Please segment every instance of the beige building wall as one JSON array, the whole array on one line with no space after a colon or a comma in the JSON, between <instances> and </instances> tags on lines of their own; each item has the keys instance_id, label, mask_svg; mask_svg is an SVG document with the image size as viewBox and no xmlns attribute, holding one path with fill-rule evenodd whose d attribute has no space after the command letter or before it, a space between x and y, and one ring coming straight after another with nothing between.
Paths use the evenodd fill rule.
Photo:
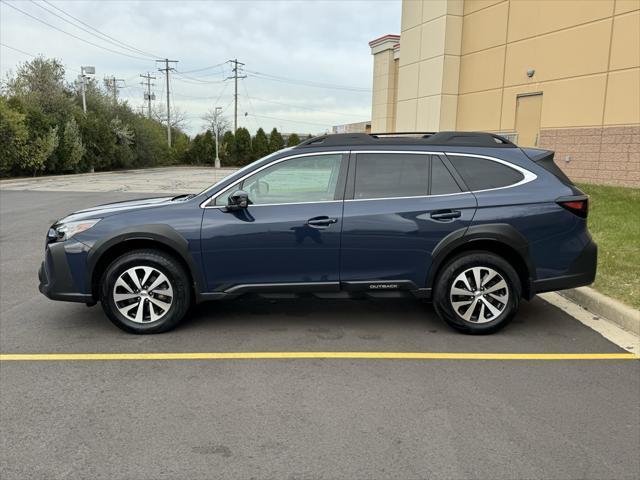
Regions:
<instances>
[{"instance_id":1,"label":"beige building wall","mask_svg":"<svg viewBox=\"0 0 640 480\"><path fill-rule=\"evenodd\" d=\"M406 1L402 3L401 52L399 63L397 114L394 131L436 131L444 129L455 129L456 120L458 84L463 5L461 1L435 0L437 1Z\"/></svg>"},{"instance_id":2,"label":"beige building wall","mask_svg":"<svg viewBox=\"0 0 640 480\"><path fill-rule=\"evenodd\" d=\"M395 131L478 130L515 134L521 129L522 146L538 146L555 150L558 163L576 180L640 186L640 0L403 0L395 119L386 116L386 125L395 125ZM538 94L537 98L526 98Z\"/></svg>"},{"instance_id":3,"label":"beige building wall","mask_svg":"<svg viewBox=\"0 0 640 480\"><path fill-rule=\"evenodd\" d=\"M396 117L397 95L398 61L397 56L400 35L386 35L369 42L374 57L373 74L372 105L372 114L371 131L376 132L386 132L393 131Z\"/></svg>"}]
</instances>

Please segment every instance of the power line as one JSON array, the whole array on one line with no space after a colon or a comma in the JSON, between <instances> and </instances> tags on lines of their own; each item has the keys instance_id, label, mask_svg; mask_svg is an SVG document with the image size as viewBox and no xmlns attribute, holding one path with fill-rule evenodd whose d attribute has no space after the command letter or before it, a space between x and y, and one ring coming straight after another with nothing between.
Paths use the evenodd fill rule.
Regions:
<instances>
[{"instance_id":1,"label":"power line","mask_svg":"<svg viewBox=\"0 0 640 480\"><path fill-rule=\"evenodd\" d=\"M356 92L371 93L370 89L335 84L331 84L312 81L288 78L286 77L272 75L250 70L246 70L251 76L280 82L313 87L331 89L352 91Z\"/></svg>"},{"instance_id":2,"label":"power line","mask_svg":"<svg viewBox=\"0 0 640 480\"><path fill-rule=\"evenodd\" d=\"M101 31L87 23L76 17L70 14L64 10L56 6L47 0L42 0L47 4L67 16L71 18L93 30L103 36L116 42L129 49L137 52L154 58L158 58L158 56L137 48L119 40Z\"/></svg>"},{"instance_id":3,"label":"power line","mask_svg":"<svg viewBox=\"0 0 640 480\"><path fill-rule=\"evenodd\" d=\"M0 0L0 2L21 13L51 28L71 37L98 48L120 55L140 60L150 61L147 58L130 55L126 53L121 52L105 47L84 39L74 34L70 33L51 24L29 13L24 11L13 5L3 0Z\"/></svg>"},{"instance_id":4,"label":"power line","mask_svg":"<svg viewBox=\"0 0 640 480\"><path fill-rule=\"evenodd\" d=\"M335 115L347 116L352 117L361 116L356 114L351 114L336 112L317 109L310 107L306 107L298 105L293 105L277 101L254 97L249 97L247 92L247 97L253 100L284 106L292 108L295 108L309 111L313 111L321 113L325 113Z\"/></svg>"},{"instance_id":5,"label":"power line","mask_svg":"<svg viewBox=\"0 0 640 480\"><path fill-rule=\"evenodd\" d=\"M268 119L287 122L294 123L301 123L313 125L317 126L321 126L326 128L329 124L320 124L320 123L297 120L285 119L276 117L261 115L254 114L248 113L247 115L255 117Z\"/></svg>"},{"instance_id":6,"label":"power line","mask_svg":"<svg viewBox=\"0 0 640 480\"><path fill-rule=\"evenodd\" d=\"M176 70L175 72L176 76L178 76L180 80L186 83L195 84L204 84L202 85L211 84L219 84L224 82L224 80L204 80L193 77L186 76L181 72Z\"/></svg>"},{"instance_id":7,"label":"power line","mask_svg":"<svg viewBox=\"0 0 640 480\"><path fill-rule=\"evenodd\" d=\"M255 110L251 101L251 97L249 96L248 91L246 84L246 82L243 82L243 85L247 100L248 100L249 106L251 110ZM256 129L259 128L258 124L254 117L250 117L253 122ZM245 112L245 115L248 115L248 112Z\"/></svg>"},{"instance_id":8,"label":"power line","mask_svg":"<svg viewBox=\"0 0 640 480\"><path fill-rule=\"evenodd\" d=\"M6 48L13 50L17 52L31 57L35 58L39 56L22 50L17 48L0 42L0 45ZM70 68L67 70L70 70L80 74L81 72L76 69Z\"/></svg>"},{"instance_id":9,"label":"power line","mask_svg":"<svg viewBox=\"0 0 640 480\"><path fill-rule=\"evenodd\" d=\"M42 9L46 12L83 31L101 40L120 48L128 50L134 53L148 56L152 58L157 58L157 56L145 53L133 47L131 47L125 44L121 45L118 43L123 43L116 40L114 41L109 38L103 38L87 28L80 26L38 3L34 0L30 0L33 4ZM47 4L68 15L67 13L51 4ZM107 35L100 32L101 35L105 36ZM80 21L76 19L77 22L85 23ZM97 30L89 26L92 30ZM69 15L72 18L76 18Z\"/></svg>"},{"instance_id":10,"label":"power line","mask_svg":"<svg viewBox=\"0 0 640 480\"><path fill-rule=\"evenodd\" d=\"M10 49L28 56L35 58L38 56L19 49L0 42L0 45L5 47L6 48Z\"/></svg>"},{"instance_id":11,"label":"power line","mask_svg":"<svg viewBox=\"0 0 640 480\"><path fill-rule=\"evenodd\" d=\"M194 73L208 70L217 68L222 67L229 62L223 62L218 64L205 67L192 70L184 71L180 72L184 74L187 73Z\"/></svg>"}]
</instances>

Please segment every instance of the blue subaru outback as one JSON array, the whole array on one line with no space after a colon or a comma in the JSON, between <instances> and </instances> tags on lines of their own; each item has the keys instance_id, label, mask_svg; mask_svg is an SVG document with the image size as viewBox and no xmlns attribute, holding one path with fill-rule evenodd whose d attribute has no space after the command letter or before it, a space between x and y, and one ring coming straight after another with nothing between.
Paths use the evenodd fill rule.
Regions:
<instances>
[{"instance_id":1,"label":"blue subaru outback","mask_svg":"<svg viewBox=\"0 0 640 480\"><path fill-rule=\"evenodd\" d=\"M311 293L322 297L410 295L432 301L439 316L455 329L472 334L492 333L507 324L516 314L521 298L530 299L537 293L591 284L595 277L597 248L587 229L588 198L554 164L552 151L519 147L499 135L470 132L443 132L434 134L390 135L346 134L315 137L295 147L276 152L241 169L201 193L114 203L76 212L56 222L47 233L45 259L39 271L40 291L51 299L95 304L99 301L112 323L129 332L142 334L169 331L183 319L193 303L234 298L251 293Z\"/></svg>"}]
</instances>

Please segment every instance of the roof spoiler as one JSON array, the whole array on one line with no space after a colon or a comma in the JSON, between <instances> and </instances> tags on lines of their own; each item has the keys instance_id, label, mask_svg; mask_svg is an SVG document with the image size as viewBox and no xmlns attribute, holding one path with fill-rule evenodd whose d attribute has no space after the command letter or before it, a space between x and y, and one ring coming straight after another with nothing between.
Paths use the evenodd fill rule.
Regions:
<instances>
[{"instance_id":1,"label":"roof spoiler","mask_svg":"<svg viewBox=\"0 0 640 480\"><path fill-rule=\"evenodd\" d=\"M557 177L560 181L566 185L573 186L574 184L555 162L554 159L555 152L550 150L531 148L523 148L521 149L527 157Z\"/></svg>"}]
</instances>

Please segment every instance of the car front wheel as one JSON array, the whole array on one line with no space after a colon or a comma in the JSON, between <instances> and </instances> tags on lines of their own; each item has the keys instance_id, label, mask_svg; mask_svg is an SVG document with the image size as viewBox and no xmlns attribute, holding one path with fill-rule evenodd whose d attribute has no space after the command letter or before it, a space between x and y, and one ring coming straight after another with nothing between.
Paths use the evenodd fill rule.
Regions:
<instances>
[{"instance_id":1,"label":"car front wheel","mask_svg":"<svg viewBox=\"0 0 640 480\"><path fill-rule=\"evenodd\" d=\"M434 295L434 306L439 316L455 329L470 334L483 334L492 333L502 328L511 321L517 312L521 293L521 285L518 275L512 266L502 258L489 252L476 251L465 253L452 259L443 268L437 279Z\"/></svg>"},{"instance_id":2,"label":"car front wheel","mask_svg":"<svg viewBox=\"0 0 640 480\"><path fill-rule=\"evenodd\" d=\"M107 268L103 276L100 291L100 298L103 309L111 321L121 329L131 333L141 334L160 333L174 328L186 314L189 308L191 296L188 276L183 267L171 256L163 252L154 250L137 250L118 257Z\"/></svg>"}]
</instances>

